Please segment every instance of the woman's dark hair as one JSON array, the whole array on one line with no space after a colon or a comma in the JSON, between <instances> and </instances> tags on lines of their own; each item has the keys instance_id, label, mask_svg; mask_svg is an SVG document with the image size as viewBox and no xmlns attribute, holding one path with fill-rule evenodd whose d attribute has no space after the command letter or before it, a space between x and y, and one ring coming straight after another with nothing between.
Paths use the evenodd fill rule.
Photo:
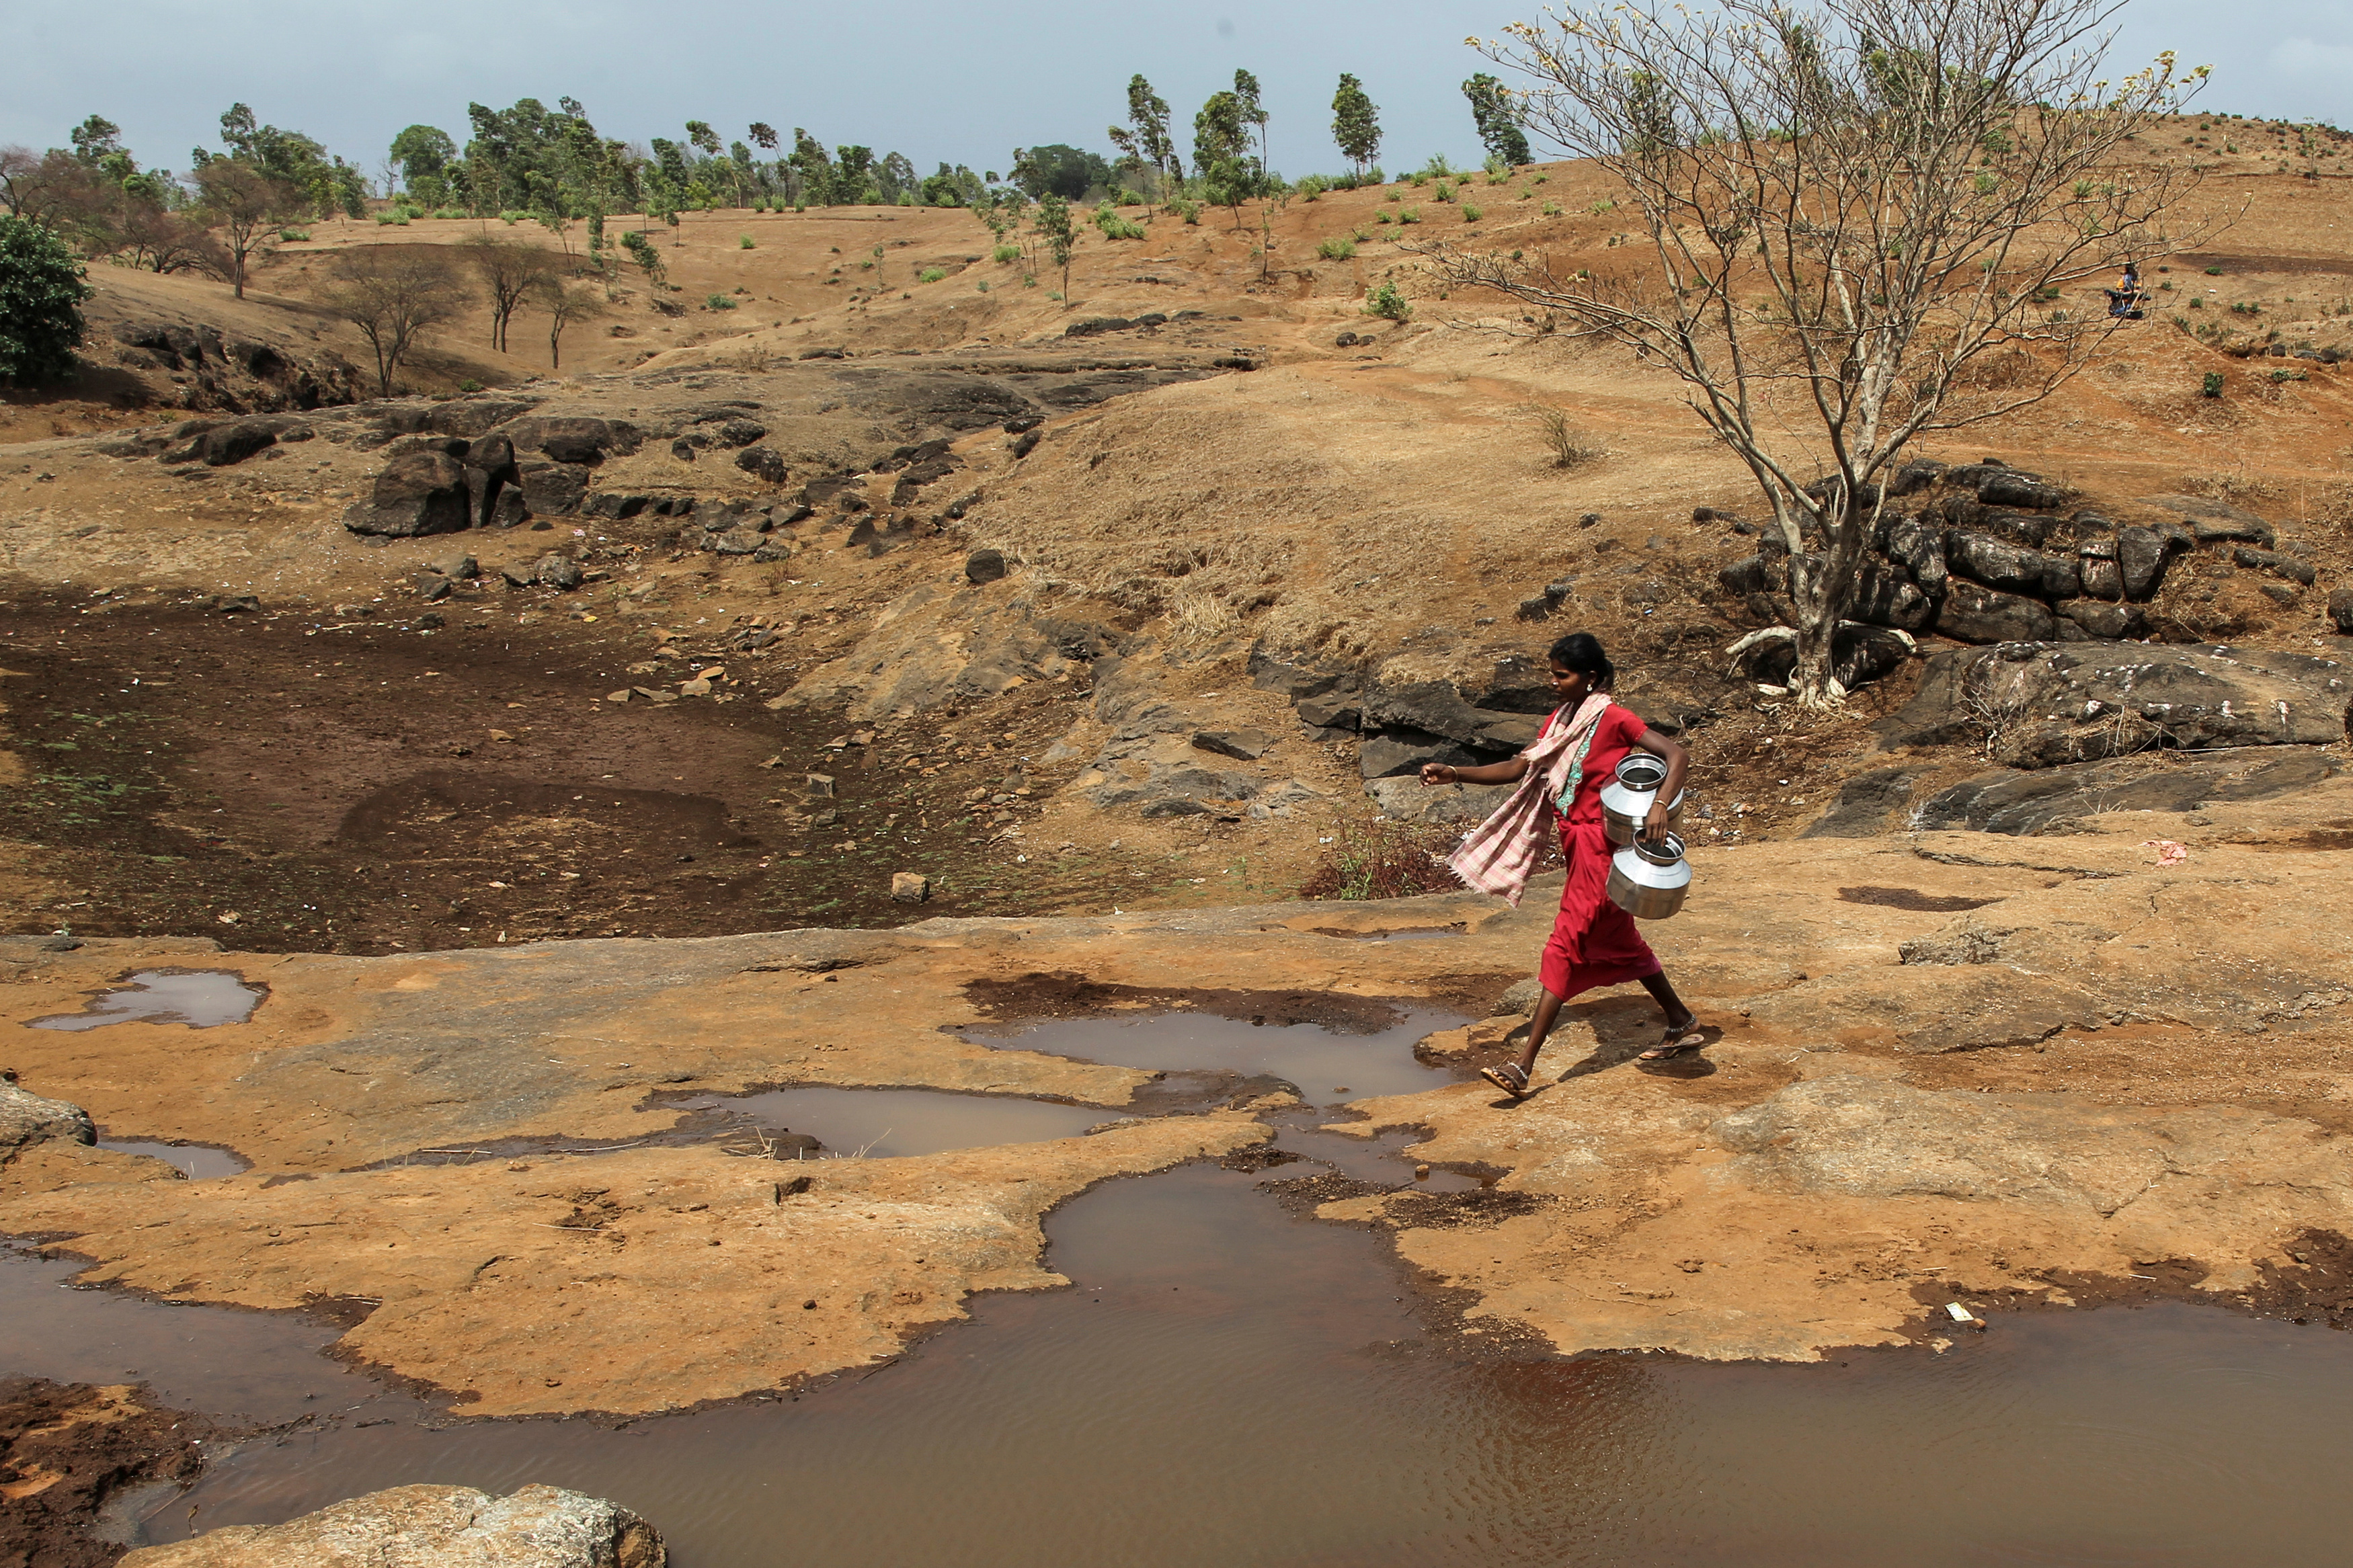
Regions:
<instances>
[{"instance_id":1,"label":"woman's dark hair","mask_svg":"<svg viewBox=\"0 0 2353 1568\"><path fill-rule=\"evenodd\" d=\"M1549 660L1587 677L1593 689L1607 691L1614 685L1615 668L1597 638L1590 634L1579 632L1567 635L1556 641L1548 651Z\"/></svg>"}]
</instances>

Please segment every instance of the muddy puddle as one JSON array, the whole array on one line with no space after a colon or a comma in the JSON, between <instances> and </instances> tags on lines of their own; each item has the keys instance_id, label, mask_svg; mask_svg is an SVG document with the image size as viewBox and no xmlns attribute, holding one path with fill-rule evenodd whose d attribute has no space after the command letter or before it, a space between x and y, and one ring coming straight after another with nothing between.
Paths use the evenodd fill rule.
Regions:
<instances>
[{"instance_id":1,"label":"muddy puddle","mask_svg":"<svg viewBox=\"0 0 2353 1568\"><path fill-rule=\"evenodd\" d=\"M725 1112L774 1132L797 1132L818 1139L828 1154L881 1158L917 1155L998 1144L1041 1142L1078 1135L1119 1115L1117 1111L1010 1097L960 1094L923 1089L871 1089L801 1086L742 1096L702 1095L676 1102L683 1109Z\"/></svg>"},{"instance_id":2,"label":"muddy puddle","mask_svg":"<svg viewBox=\"0 0 2353 1568\"><path fill-rule=\"evenodd\" d=\"M142 1525L150 1542L217 1525L278 1521L353 1494L406 1482L461 1482L498 1491L543 1480L615 1499L660 1522L678 1568L767 1568L780 1554L857 1568L932 1561L990 1568L1062 1561L1199 1565L1597 1563L1884 1564L2335 1562L2353 1524L2353 1438L2340 1415L2353 1390L2353 1336L2178 1305L2006 1317L1939 1356L1919 1349L1858 1352L1820 1366L1707 1365L1620 1355L1546 1362L1474 1353L1439 1337L1377 1235L1291 1217L1249 1174L1195 1166L1096 1188L1050 1217L1050 1262L1075 1282L1064 1291L976 1299L974 1321L925 1339L898 1362L778 1398L643 1421L450 1422L312 1353L333 1331L294 1317L159 1306L58 1289L68 1265L16 1260L0 1266L0 1356L14 1370L96 1382L145 1376L163 1398L260 1419L315 1421L237 1447L187 1495L157 1504Z\"/></svg>"},{"instance_id":3,"label":"muddy puddle","mask_svg":"<svg viewBox=\"0 0 2353 1568\"><path fill-rule=\"evenodd\" d=\"M172 1164L190 1179L206 1179L233 1175L250 1168L250 1162L230 1151L211 1146L132 1140L119 1140L100 1136L97 1146L114 1152L148 1156Z\"/></svg>"},{"instance_id":4,"label":"muddy puddle","mask_svg":"<svg viewBox=\"0 0 2353 1568\"><path fill-rule=\"evenodd\" d=\"M1412 1011L1377 1033L1342 1034L1312 1023L1266 1025L1187 1011L1139 1016L1059 1019L997 1029L966 1031L965 1038L992 1047L1029 1050L1108 1065L1172 1071L1224 1071L1246 1079L1271 1077L1294 1084L1308 1105L1330 1108L1353 1099L1415 1093L1445 1085L1450 1075L1415 1060L1412 1046L1432 1032L1458 1026L1465 1020L1451 1013Z\"/></svg>"},{"instance_id":5,"label":"muddy puddle","mask_svg":"<svg viewBox=\"0 0 2353 1568\"><path fill-rule=\"evenodd\" d=\"M80 1013L30 1019L26 1026L46 1029L79 1031L132 1022L206 1027L246 1022L268 994L268 989L227 972L160 970L133 973L118 987L99 994Z\"/></svg>"}]
</instances>

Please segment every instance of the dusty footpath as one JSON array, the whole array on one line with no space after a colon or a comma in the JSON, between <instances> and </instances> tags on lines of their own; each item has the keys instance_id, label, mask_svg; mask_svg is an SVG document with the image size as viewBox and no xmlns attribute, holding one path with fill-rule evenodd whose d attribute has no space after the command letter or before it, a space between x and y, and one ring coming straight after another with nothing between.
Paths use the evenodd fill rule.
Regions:
<instances>
[{"instance_id":1,"label":"dusty footpath","mask_svg":"<svg viewBox=\"0 0 2353 1568\"><path fill-rule=\"evenodd\" d=\"M1040 1216L1092 1183L1250 1147L1293 1097L1270 1081L1105 1067L972 1042L962 1032L1032 1016L1186 1008L1362 1030L1398 1005L1436 1002L1476 1021L1426 1039L1423 1057L1468 1068L1502 1050L1518 1020L1499 1001L1530 969L1550 914L1541 889L1519 911L1470 895L1061 919L935 920L893 931L807 931L695 940L577 942L379 958L225 952L202 941L7 942L0 1011L19 1093L84 1107L103 1138L214 1143L253 1163L244 1174L189 1182L156 1161L83 1147L59 1121L19 1134L0 1171L0 1229L92 1262L85 1280L186 1300L326 1311L349 1323L342 1352L458 1397L468 1414L657 1410L735 1396L889 1356L912 1334L958 1319L972 1290L1049 1287ZM1934 1337L1949 1301L1978 1310L2158 1292L2331 1318L2349 1306L2343 1236L2353 1231L2347 826L2353 780L2183 816L2111 812L2061 837L1946 833L1776 842L1704 852L1692 906L1650 931L1713 1038L1672 1072L1633 1067L1655 1029L1639 992L1599 994L1571 1006L1528 1100L1513 1106L1475 1079L1348 1108L1356 1127L1424 1129L1415 1157L1496 1177L1477 1194L1348 1189L1318 1214L1385 1227L1473 1334L1533 1351L1656 1347L1704 1357L1812 1358L1833 1347ZM903 1159L807 1159L676 1100L792 1083L925 1087L1101 1105L1106 1125L1083 1137ZM28 1030L132 971L223 969L268 992L248 1023ZM1365 936L1436 925L1461 938L1384 943Z\"/></svg>"}]
</instances>

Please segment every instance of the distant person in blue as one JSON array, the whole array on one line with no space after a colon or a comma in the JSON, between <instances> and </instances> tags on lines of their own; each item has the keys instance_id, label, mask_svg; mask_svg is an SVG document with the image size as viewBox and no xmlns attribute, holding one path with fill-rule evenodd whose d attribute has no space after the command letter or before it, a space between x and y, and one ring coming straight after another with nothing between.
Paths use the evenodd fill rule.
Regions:
<instances>
[{"instance_id":1,"label":"distant person in blue","mask_svg":"<svg viewBox=\"0 0 2353 1568\"><path fill-rule=\"evenodd\" d=\"M2127 260L2116 287L2104 291L2109 302L2108 314L2113 320L2144 320L2143 302L2146 297L2141 288L2136 263Z\"/></svg>"}]
</instances>

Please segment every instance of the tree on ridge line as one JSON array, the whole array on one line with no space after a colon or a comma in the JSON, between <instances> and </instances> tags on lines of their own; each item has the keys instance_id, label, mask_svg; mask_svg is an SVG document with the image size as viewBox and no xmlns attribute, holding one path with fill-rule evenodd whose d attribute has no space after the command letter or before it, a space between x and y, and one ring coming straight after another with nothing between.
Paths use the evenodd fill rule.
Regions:
<instances>
[{"instance_id":1,"label":"tree on ridge line","mask_svg":"<svg viewBox=\"0 0 2353 1568\"><path fill-rule=\"evenodd\" d=\"M2124 156L2127 141L2186 102L2208 73L2178 71L2171 54L2116 82L2101 68L2119 0L1827 0L1803 13L1768 0L1722 0L1707 14L1664 10L1567 6L1543 25L1519 24L1480 50L1525 78L1524 118L1569 155L1589 159L1623 186L1651 264L1559 276L1541 256L1522 263L1441 242L1417 247L1449 288L1491 289L1675 376L1697 418L1751 473L1785 550L1797 698L1810 708L1839 700L1832 644L1857 601L1865 550L1878 537L1892 469L1915 438L2008 415L2046 398L2095 354L2117 323L2042 308L2049 289L2198 241L2172 225L2197 174Z\"/></svg>"}]
</instances>

